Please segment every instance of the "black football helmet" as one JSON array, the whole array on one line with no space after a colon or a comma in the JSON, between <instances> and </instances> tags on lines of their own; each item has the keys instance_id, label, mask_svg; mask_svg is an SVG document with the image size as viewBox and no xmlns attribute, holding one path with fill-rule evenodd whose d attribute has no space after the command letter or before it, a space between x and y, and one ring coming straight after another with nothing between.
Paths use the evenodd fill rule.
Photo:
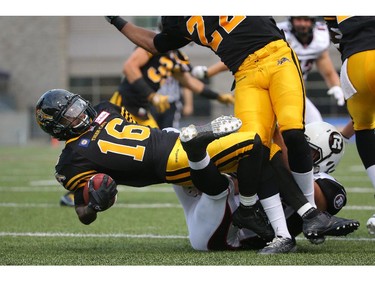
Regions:
<instances>
[{"instance_id":1,"label":"black football helmet","mask_svg":"<svg viewBox=\"0 0 375 281\"><path fill-rule=\"evenodd\" d=\"M79 136L81 134L86 131L97 114L96 112L89 102L85 100L79 95L75 94L63 89L53 89L46 92L41 96L36 105L36 120L39 126L47 133L59 140L67 140L73 137Z\"/></svg>"}]
</instances>

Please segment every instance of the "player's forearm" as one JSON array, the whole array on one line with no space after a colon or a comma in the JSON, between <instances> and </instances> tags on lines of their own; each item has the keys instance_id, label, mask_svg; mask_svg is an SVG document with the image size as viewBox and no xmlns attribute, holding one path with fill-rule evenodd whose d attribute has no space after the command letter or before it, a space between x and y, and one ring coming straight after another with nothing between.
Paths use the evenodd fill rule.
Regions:
<instances>
[{"instance_id":1,"label":"player's forearm","mask_svg":"<svg viewBox=\"0 0 375 281\"><path fill-rule=\"evenodd\" d=\"M316 62L317 67L325 82L329 89L330 88L334 86L340 86L340 79L338 74L335 68L329 55L328 51L325 51L321 56Z\"/></svg>"},{"instance_id":2,"label":"player's forearm","mask_svg":"<svg viewBox=\"0 0 375 281\"><path fill-rule=\"evenodd\" d=\"M344 127L341 132L341 133L346 140L349 140L355 133L353 125L353 122L351 121L349 121Z\"/></svg>"},{"instance_id":3,"label":"player's forearm","mask_svg":"<svg viewBox=\"0 0 375 281\"><path fill-rule=\"evenodd\" d=\"M327 73L324 77L324 79L328 88L330 88L334 86L340 86L340 80L338 74L337 74L334 69L333 71Z\"/></svg>"},{"instance_id":4,"label":"player's forearm","mask_svg":"<svg viewBox=\"0 0 375 281\"><path fill-rule=\"evenodd\" d=\"M132 65L132 63L130 62L125 62L124 65L123 69L123 73L128 81L130 82L128 83L135 83L133 82L143 77L142 74L142 73L139 67Z\"/></svg>"},{"instance_id":5,"label":"player's forearm","mask_svg":"<svg viewBox=\"0 0 375 281\"><path fill-rule=\"evenodd\" d=\"M150 30L139 27L133 24L128 22L120 31L120 32L136 45L143 48L153 54L159 53L155 47L153 40L156 34L156 33Z\"/></svg>"},{"instance_id":6,"label":"player's forearm","mask_svg":"<svg viewBox=\"0 0 375 281\"><path fill-rule=\"evenodd\" d=\"M220 61L220 62L217 63L209 67L208 66L207 73L207 77L211 77L219 73L226 71L228 71L228 69L224 63Z\"/></svg>"},{"instance_id":7,"label":"player's forearm","mask_svg":"<svg viewBox=\"0 0 375 281\"><path fill-rule=\"evenodd\" d=\"M184 72L180 73L174 73L174 78L176 78L180 83L183 86L195 93L199 93L203 91L205 84L201 81L198 79L194 77L188 72Z\"/></svg>"}]
</instances>

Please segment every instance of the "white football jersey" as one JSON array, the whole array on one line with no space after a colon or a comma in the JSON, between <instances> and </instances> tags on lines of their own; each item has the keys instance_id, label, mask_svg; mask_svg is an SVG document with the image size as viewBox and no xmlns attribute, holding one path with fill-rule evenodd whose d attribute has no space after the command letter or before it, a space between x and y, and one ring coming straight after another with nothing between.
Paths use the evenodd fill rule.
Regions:
<instances>
[{"instance_id":1,"label":"white football jersey","mask_svg":"<svg viewBox=\"0 0 375 281\"><path fill-rule=\"evenodd\" d=\"M330 41L329 32L327 27L325 23L320 22L316 22L313 31L313 40L309 45L305 46L300 43L295 36L291 31L292 26L289 21L285 21L277 24L280 29L284 31L286 39L289 44L296 53L300 61L302 71L304 79L306 80L308 74L312 68L314 63L324 51L328 49L330 45Z\"/></svg>"}]
</instances>

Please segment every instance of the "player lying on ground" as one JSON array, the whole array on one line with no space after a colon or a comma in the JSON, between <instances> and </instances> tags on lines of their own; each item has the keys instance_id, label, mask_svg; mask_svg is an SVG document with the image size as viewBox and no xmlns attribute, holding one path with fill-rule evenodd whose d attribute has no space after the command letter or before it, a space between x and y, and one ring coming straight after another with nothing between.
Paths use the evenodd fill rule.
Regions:
<instances>
[{"instance_id":1,"label":"player lying on ground","mask_svg":"<svg viewBox=\"0 0 375 281\"><path fill-rule=\"evenodd\" d=\"M97 211L104 211L108 206L109 195L105 187L93 192L99 196L90 196L90 202L88 206L80 205L83 187L92 176L98 173L105 173L114 179L115 183L138 187L160 183L172 183L184 186L191 186L193 180L195 186L207 194L222 192L221 188L227 189L228 181L220 176L219 182L215 182L211 176L212 172L218 171L227 173L236 171L239 161L244 157L251 156L254 148L260 141L256 134L251 132L231 133L239 129L241 122L238 118L224 116L216 119L207 125L199 127L190 126L188 130L182 132L182 136L185 141L181 142L179 133L173 131L154 129L132 123L125 109L116 106L108 102L101 103L94 108L78 95L59 89L55 89L45 92L36 104L36 119L41 128L50 135L61 140L65 140L66 144L56 166L56 178L66 189L75 191L76 211L81 222L88 225L97 218ZM309 238L327 235L340 236L354 231L358 226L358 222L329 216L311 207L303 218L304 226L304 235ZM298 188L294 195L299 197L302 205L306 205L306 199ZM194 171L189 168L191 161L201 162ZM203 155L205 161L198 160ZM296 211L300 208L293 206Z\"/></svg>"},{"instance_id":2,"label":"player lying on ground","mask_svg":"<svg viewBox=\"0 0 375 281\"><path fill-rule=\"evenodd\" d=\"M281 249L273 246L267 246L266 242L249 229L239 229L232 224L232 214L237 209L239 202L235 174L226 175L229 182L228 188L219 194L211 196L203 193L194 187L181 187L174 184L174 189L179 200L183 207L191 245L194 249L203 251L212 250L260 249L261 254L271 254L285 252ZM346 205L347 199L344 187L327 173L334 172L344 153L344 142L339 132L330 124L323 122L315 122L306 126L306 135L314 156L315 201L319 210L325 211L334 216ZM300 216L296 213L294 209L283 200L283 207L286 215L289 232L294 237L302 233L302 227L303 223ZM273 164L278 166L282 160L281 151L276 148L276 152L272 159ZM293 246L288 252L294 251L297 247ZM324 243L324 237L319 241Z\"/></svg>"}]
</instances>

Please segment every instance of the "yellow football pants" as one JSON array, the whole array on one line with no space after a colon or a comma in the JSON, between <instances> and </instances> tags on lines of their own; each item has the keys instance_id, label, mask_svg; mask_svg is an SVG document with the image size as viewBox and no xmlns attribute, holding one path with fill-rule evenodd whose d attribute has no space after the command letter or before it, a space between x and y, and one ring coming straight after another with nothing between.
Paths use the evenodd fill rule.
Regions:
<instances>
[{"instance_id":1,"label":"yellow football pants","mask_svg":"<svg viewBox=\"0 0 375 281\"><path fill-rule=\"evenodd\" d=\"M355 130L367 130L375 128L375 50L369 50L352 55L348 58L347 67L347 71L349 79L357 92L347 100L347 108L353 120Z\"/></svg>"},{"instance_id":2,"label":"yellow football pants","mask_svg":"<svg viewBox=\"0 0 375 281\"><path fill-rule=\"evenodd\" d=\"M276 120L281 132L291 129L303 129L304 125L305 91L304 84L297 56L284 40L278 40L268 44L263 48L248 56L239 68L235 75L236 86L235 91L235 101L234 112L235 116L241 119L243 124L240 131L251 131L259 134L264 145L270 147L276 123Z\"/></svg>"},{"instance_id":3,"label":"yellow football pants","mask_svg":"<svg viewBox=\"0 0 375 281\"><path fill-rule=\"evenodd\" d=\"M207 151L211 159L221 172L227 173L236 172L239 160L247 156L253 147L253 142L255 134L254 132L237 132L216 140L210 143L207 148ZM185 152L179 139L178 139L170 154L167 164L166 173L166 182L186 186L193 186L190 177L190 171L187 154Z\"/></svg>"}]
</instances>

